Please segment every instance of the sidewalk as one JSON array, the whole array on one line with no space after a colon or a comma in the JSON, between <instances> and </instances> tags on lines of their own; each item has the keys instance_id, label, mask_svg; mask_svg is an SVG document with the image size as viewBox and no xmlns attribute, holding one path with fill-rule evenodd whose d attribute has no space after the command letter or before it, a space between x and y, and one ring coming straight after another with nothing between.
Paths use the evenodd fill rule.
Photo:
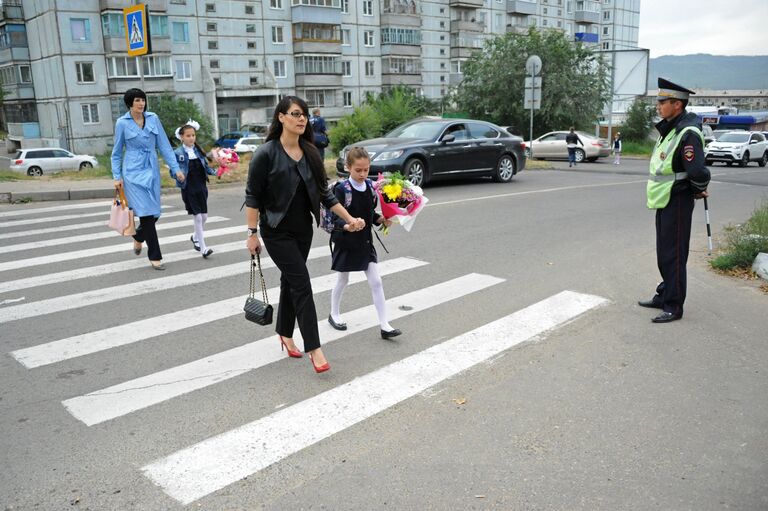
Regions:
<instances>
[{"instance_id":1,"label":"sidewalk","mask_svg":"<svg viewBox=\"0 0 768 511\"><path fill-rule=\"evenodd\" d=\"M32 180L4 181L0 182L0 203L8 203L38 201L69 200L106 198L111 198L114 192L112 180L108 179L76 180L64 180L52 179L50 180Z\"/></svg>"}]
</instances>

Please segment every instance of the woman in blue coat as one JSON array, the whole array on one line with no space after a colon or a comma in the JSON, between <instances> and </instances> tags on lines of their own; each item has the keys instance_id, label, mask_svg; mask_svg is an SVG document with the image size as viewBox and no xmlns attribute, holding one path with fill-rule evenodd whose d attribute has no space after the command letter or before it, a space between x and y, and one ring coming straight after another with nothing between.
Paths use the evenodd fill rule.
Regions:
<instances>
[{"instance_id":1,"label":"woman in blue coat","mask_svg":"<svg viewBox=\"0 0 768 511\"><path fill-rule=\"evenodd\" d=\"M129 111L117 120L115 128L115 139L112 154L112 169L115 187L123 187L130 208L141 221L134 237L134 254L140 255L143 242L147 243L149 261L155 270L165 270L155 225L161 213L160 198L161 191L159 162L157 154L158 148L172 172L180 181L184 181L184 175L180 170L175 155L158 116L151 112L146 112L146 95L141 89L133 88L124 93L124 101Z\"/></svg>"}]
</instances>

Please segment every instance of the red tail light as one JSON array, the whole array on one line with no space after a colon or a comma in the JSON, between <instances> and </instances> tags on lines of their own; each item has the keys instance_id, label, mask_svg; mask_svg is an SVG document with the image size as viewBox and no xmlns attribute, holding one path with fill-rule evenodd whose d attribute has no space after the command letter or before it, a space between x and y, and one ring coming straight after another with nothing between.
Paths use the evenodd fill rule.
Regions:
<instances>
[{"instance_id":1,"label":"red tail light","mask_svg":"<svg viewBox=\"0 0 768 511\"><path fill-rule=\"evenodd\" d=\"M15 160L14 164L18 165L22 164L24 160L23 159L22 159Z\"/></svg>"},{"instance_id":2,"label":"red tail light","mask_svg":"<svg viewBox=\"0 0 768 511\"><path fill-rule=\"evenodd\" d=\"M602 144L598 141L596 142L592 142L592 145L598 147L602 147Z\"/></svg>"}]
</instances>

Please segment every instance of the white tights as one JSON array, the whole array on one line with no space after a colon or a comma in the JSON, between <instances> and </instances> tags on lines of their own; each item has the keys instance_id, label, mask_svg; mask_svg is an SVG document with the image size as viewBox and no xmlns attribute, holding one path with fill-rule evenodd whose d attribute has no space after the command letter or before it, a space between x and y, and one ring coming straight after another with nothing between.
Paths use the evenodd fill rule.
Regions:
<instances>
[{"instance_id":1,"label":"white tights","mask_svg":"<svg viewBox=\"0 0 768 511\"><path fill-rule=\"evenodd\" d=\"M204 239L204 225L209 215L202 213L194 215L194 240L198 243L200 247L201 253L205 253L207 249Z\"/></svg>"},{"instance_id":2,"label":"white tights","mask_svg":"<svg viewBox=\"0 0 768 511\"><path fill-rule=\"evenodd\" d=\"M368 267L365 272L379 320L381 329L389 332L395 329L387 321L383 283L378 271L378 267L376 263L369 263ZM338 272L338 276L336 284L332 292L331 299L331 316L335 322L341 323L340 308L340 303L343 292L348 284L349 276L349 272Z\"/></svg>"}]
</instances>

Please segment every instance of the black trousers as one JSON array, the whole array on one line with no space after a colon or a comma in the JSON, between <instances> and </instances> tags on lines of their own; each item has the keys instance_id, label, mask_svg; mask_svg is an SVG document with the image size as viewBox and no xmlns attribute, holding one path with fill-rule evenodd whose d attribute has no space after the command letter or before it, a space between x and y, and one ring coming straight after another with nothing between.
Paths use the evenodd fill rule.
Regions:
<instances>
[{"instance_id":1,"label":"black trousers","mask_svg":"<svg viewBox=\"0 0 768 511\"><path fill-rule=\"evenodd\" d=\"M138 218L140 219L140 224L136 229L136 234L132 237L139 242L146 242L148 258L151 261L157 261L162 260L162 255L157 234L156 227L157 218L151 215Z\"/></svg>"},{"instance_id":2,"label":"black trousers","mask_svg":"<svg viewBox=\"0 0 768 511\"><path fill-rule=\"evenodd\" d=\"M669 204L665 208L656 210L656 241L657 263L662 279L656 290L657 295L653 300L661 302L663 310L678 315L683 315L683 305L686 297L687 279L686 267L689 251L692 217L694 206L694 199L690 191L671 195Z\"/></svg>"},{"instance_id":3,"label":"black trousers","mask_svg":"<svg viewBox=\"0 0 768 511\"><path fill-rule=\"evenodd\" d=\"M262 235L267 252L281 273L280 284L280 296L276 324L276 333L284 337L293 337L294 328L297 321L303 340L305 353L320 348L320 344L316 312L310 278L306 263L312 242L312 230L302 233L262 228Z\"/></svg>"}]
</instances>

